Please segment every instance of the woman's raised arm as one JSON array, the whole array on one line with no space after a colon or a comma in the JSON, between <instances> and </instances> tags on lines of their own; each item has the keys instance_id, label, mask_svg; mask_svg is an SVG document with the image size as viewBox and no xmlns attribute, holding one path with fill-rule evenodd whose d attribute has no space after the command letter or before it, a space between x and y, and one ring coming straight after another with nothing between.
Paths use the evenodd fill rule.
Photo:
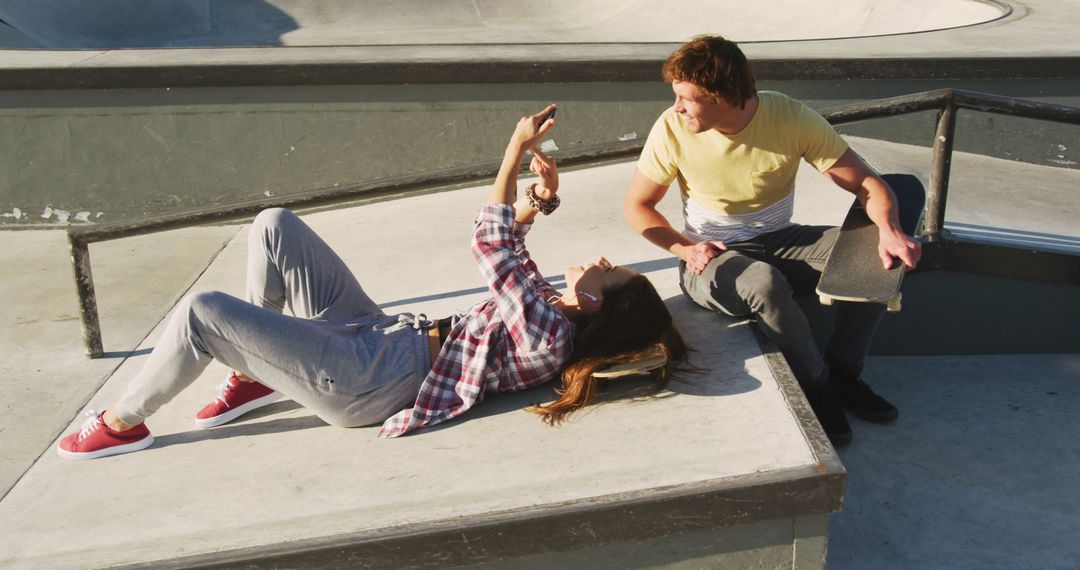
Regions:
<instances>
[{"instance_id":1,"label":"woman's raised arm","mask_svg":"<svg viewBox=\"0 0 1080 570\"><path fill-rule=\"evenodd\" d=\"M525 116L520 119L508 145L488 202L490 204L513 204L516 198L517 180L520 165L526 151L532 149L555 124L555 118L549 118L540 124L541 119L546 116L556 105L551 104L537 114Z\"/></svg>"}]
</instances>

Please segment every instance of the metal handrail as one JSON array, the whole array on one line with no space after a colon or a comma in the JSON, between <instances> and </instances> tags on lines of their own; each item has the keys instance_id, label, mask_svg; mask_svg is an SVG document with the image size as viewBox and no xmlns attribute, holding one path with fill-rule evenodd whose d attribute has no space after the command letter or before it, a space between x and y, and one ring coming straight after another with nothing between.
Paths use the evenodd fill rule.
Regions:
<instances>
[{"instance_id":1,"label":"metal handrail","mask_svg":"<svg viewBox=\"0 0 1080 570\"><path fill-rule=\"evenodd\" d=\"M878 118L896 116L934 109L939 109L932 149L933 159L924 220L924 232L929 242L941 241L950 176L957 111L961 108L1033 119L1080 125L1080 107L1038 102L964 90L943 89L836 107L821 113L832 124L837 125Z\"/></svg>"},{"instance_id":2,"label":"metal handrail","mask_svg":"<svg viewBox=\"0 0 1080 570\"><path fill-rule=\"evenodd\" d=\"M361 197L375 199L408 194L412 195L462 184L478 183L496 177L500 164L499 160L405 176L380 179L365 183L326 188L272 198L246 201L219 207L190 210L111 223L71 227L67 231L69 250L79 307L85 353L91 358L104 356L103 344L88 244L182 228L232 221L249 217L267 208L279 207L297 209L309 208L356 200ZM563 153L556 153L561 165L570 167L623 158L641 152L642 144L638 142L622 142L613 144L586 147Z\"/></svg>"},{"instance_id":3,"label":"metal handrail","mask_svg":"<svg viewBox=\"0 0 1080 570\"><path fill-rule=\"evenodd\" d=\"M411 176L380 180L353 186L316 190L279 198L246 202L218 208L205 209L112 224L74 227L67 232L79 304L85 351L90 358L101 357L104 353L88 248L90 243L240 218L270 207L300 208L344 202L364 196L420 192L443 186L481 181L495 177L499 163L491 162ZM931 243L942 239L957 113L960 108L1034 119L1080 125L1080 108L1013 98L971 91L944 89L834 107L821 113L829 123L836 125L938 109L933 146L933 160L924 221L924 232ZM563 165L581 164L636 155L642 151L642 142L625 142L575 150L557 155Z\"/></svg>"}]
</instances>

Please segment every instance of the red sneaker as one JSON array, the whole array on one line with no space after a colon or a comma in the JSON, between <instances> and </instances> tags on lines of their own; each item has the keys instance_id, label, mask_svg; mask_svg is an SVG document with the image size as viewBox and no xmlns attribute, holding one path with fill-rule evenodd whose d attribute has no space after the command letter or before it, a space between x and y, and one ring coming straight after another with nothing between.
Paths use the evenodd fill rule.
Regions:
<instances>
[{"instance_id":1,"label":"red sneaker","mask_svg":"<svg viewBox=\"0 0 1080 570\"><path fill-rule=\"evenodd\" d=\"M153 444L154 438L144 423L122 432L111 429L102 421L102 415L91 410L84 413L89 417L83 423L79 432L70 434L61 439L57 446L57 452L61 457L77 460L93 459L143 450Z\"/></svg>"},{"instance_id":2,"label":"red sneaker","mask_svg":"<svg viewBox=\"0 0 1080 570\"><path fill-rule=\"evenodd\" d=\"M265 406L281 398L280 394L258 382L245 382L238 380L234 371L224 383L219 386L219 392L216 398L197 413L195 421L196 426L202 428L214 427L229 422L246 413Z\"/></svg>"}]
</instances>

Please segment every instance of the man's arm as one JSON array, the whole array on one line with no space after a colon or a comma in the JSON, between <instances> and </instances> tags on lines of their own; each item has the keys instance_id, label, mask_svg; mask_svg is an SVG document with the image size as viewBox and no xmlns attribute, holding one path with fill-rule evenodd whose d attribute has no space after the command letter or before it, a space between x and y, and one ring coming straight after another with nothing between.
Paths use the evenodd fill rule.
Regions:
<instances>
[{"instance_id":1,"label":"man's arm","mask_svg":"<svg viewBox=\"0 0 1080 570\"><path fill-rule=\"evenodd\" d=\"M906 269L913 269L921 257L921 244L905 234L900 226L896 198L889 186L867 166L856 152L849 148L833 166L824 172L834 183L855 195L864 207L868 216L879 229L879 241L878 252L885 267L891 267L893 258L899 258Z\"/></svg>"},{"instance_id":2,"label":"man's arm","mask_svg":"<svg viewBox=\"0 0 1080 570\"><path fill-rule=\"evenodd\" d=\"M709 261L726 248L722 242L715 241L698 243L688 238L673 228L666 218L658 212L656 207L666 194L669 186L657 184L636 168L624 205L624 217L630 226L651 242L686 262L689 268L699 275L704 270Z\"/></svg>"}]
</instances>

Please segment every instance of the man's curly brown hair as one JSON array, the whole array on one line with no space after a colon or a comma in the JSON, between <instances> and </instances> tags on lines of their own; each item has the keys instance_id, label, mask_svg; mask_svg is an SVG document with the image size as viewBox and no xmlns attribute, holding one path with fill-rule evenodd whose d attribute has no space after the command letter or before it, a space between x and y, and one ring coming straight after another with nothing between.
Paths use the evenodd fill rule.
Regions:
<instances>
[{"instance_id":1,"label":"man's curly brown hair","mask_svg":"<svg viewBox=\"0 0 1080 570\"><path fill-rule=\"evenodd\" d=\"M695 84L716 101L723 101L734 107L744 108L746 101L752 98L756 93L755 81L747 59L737 44L719 36L698 36L682 46L669 57L663 67L663 75L665 82L683 81Z\"/></svg>"}]
</instances>

